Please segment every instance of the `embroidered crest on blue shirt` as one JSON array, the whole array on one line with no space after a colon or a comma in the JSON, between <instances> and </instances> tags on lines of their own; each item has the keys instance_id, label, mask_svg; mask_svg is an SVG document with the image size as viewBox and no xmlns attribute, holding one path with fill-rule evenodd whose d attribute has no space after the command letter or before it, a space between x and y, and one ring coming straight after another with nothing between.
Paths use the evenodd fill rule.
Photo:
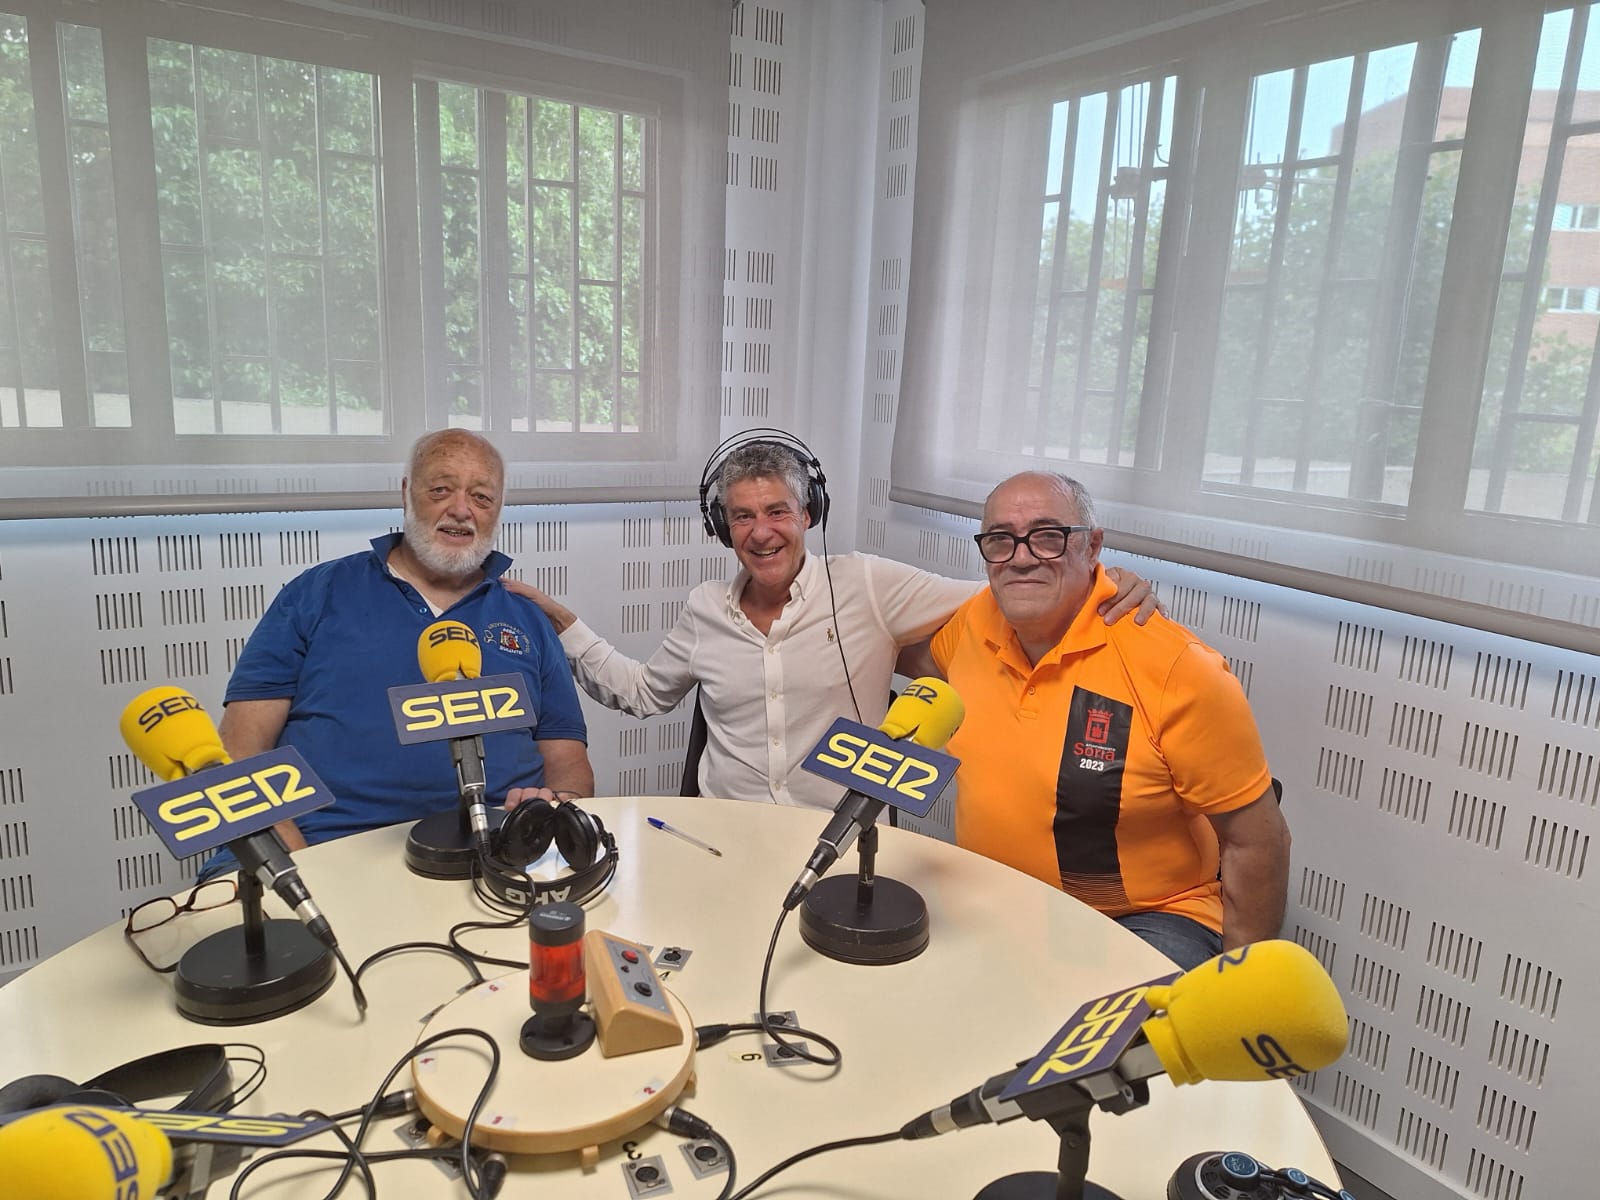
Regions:
<instances>
[{"instance_id":1,"label":"embroidered crest on blue shirt","mask_svg":"<svg viewBox=\"0 0 1600 1200\"><path fill-rule=\"evenodd\" d=\"M526 632L505 622L492 622L484 632L484 639L503 651L526 656L530 649L530 637Z\"/></svg>"}]
</instances>

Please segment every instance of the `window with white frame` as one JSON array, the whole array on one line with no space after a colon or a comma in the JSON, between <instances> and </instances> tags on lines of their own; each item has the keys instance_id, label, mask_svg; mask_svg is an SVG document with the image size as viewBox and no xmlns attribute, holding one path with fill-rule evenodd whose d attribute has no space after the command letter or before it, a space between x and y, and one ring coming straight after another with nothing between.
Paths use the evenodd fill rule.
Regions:
<instances>
[{"instance_id":1,"label":"window with white frame","mask_svg":"<svg viewBox=\"0 0 1600 1200\"><path fill-rule=\"evenodd\" d=\"M0 428L127 427L130 423L125 332L104 65L99 30L81 25L28 20L25 16L0 13L0 288ZM60 87L35 100L33 82L38 58L55 65ZM46 167L36 132L46 127L60 130L60 142L50 145L52 174ZM77 306L61 283L76 279ZM54 38L56 45L39 47L38 40Z\"/></svg>"},{"instance_id":2,"label":"window with white frame","mask_svg":"<svg viewBox=\"0 0 1600 1200\"><path fill-rule=\"evenodd\" d=\"M468 427L579 433L641 431L647 386L644 303L650 274L645 235L653 207L645 183L651 123L638 114L443 81L416 84L419 194L423 235L425 347L431 393L440 399L439 421Z\"/></svg>"},{"instance_id":3,"label":"window with white frame","mask_svg":"<svg viewBox=\"0 0 1600 1200\"><path fill-rule=\"evenodd\" d=\"M386 424L382 361L380 160L376 132L376 80L372 74L153 38L147 45L174 430L178 434L385 434Z\"/></svg>"},{"instance_id":4,"label":"window with white frame","mask_svg":"<svg viewBox=\"0 0 1600 1200\"><path fill-rule=\"evenodd\" d=\"M1403 505L1407 502L1473 72L1478 38L1470 33L1429 43L1401 45L1258 75L1250 80L1236 210L1206 442L1205 481Z\"/></svg>"},{"instance_id":5,"label":"window with white frame","mask_svg":"<svg viewBox=\"0 0 1600 1200\"><path fill-rule=\"evenodd\" d=\"M1272 21L1217 18L1218 34L1154 32L1092 55L1012 30L984 54L982 75L935 54L924 76L919 173L937 192L912 254L921 302L911 306L891 497L969 513L1001 476L1034 467L1076 474L1127 531L1322 572L1501 607L1505 578L1483 569L1485 545L1560 579L1530 604L1571 622L1600 596L1571 576L1600 574L1599 300L1586 232L1600 227L1600 40L1592 5L1501 13L1481 30L1448 3L1358 3ZM1502 101L1508 87L1528 96L1526 112ZM1060 37L1042 17L1034 34Z\"/></svg>"},{"instance_id":6,"label":"window with white frame","mask_svg":"<svg viewBox=\"0 0 1600 1200\"><path fill-rule=\"evenodd\" d=\"M1564 228L1594 228L1587 214L1600 214L1600 206L1584 200L1600 186L1600 15L1588 4L1544 16L1519 167L1517 193L1497 296L1494 331L1475 437L1467 508L1600 527L1600 448L1595 431L1600 418L1600 362L1597 358L1596 321L1551 320L1540 311L1541 281L1588 267L1585 245L1553 235ZM1568 286L1542 289L1548 314L1600 313L1600 289ZM1565 209L1573 224L1561 224Z\"/></svg>"},{"instance_id":7,"label":"window with white frame","mask_svg":"<svg viewBox=\"0 0 1600 1200\"><path fill-rule=\"evenodd\" d=\"M715 424L714 394L717 278L691 269L722 246L722 183L700 168L724 155L726 12L715 0L687 0L620 33L601 22L571 33L586 53L567 55L501 36L483 40L280 0L128 0L111 8L66 0L0 0L0 458L0 500L277 491L387 493L412 438L448 424L487 431L541 489L615 487L657 495L680 486Z\"/></svg>"},{"instance_id":8,"label":"window with white frame","mask_svg":"<svg viewBox=\"0 0 1600 1200\"><path fill-rule=\"evenodd\" d=\"M1592 231L1600 229L1600 203L1566 203L1558 202L1553 209L1552 230L1575 231Z\"/></svg>"},{"instance_id":9,"label":"window with white frame","mask_svg":"<svg viewBox=\"0 0 1600 1200\"><path fill-rule=\"evenodd\" d=\"M1592 287L1552 287L1545 290L1546 311L1552 313L1600 313L1600 288Z\"/></svg>"},{"instance_id":10,"label":"window with white frame","mask_svg":"<svg viewBox=\"0 0 1600 1200\"><path fill-rule=\"evenodd\" d=\"M1146 451L1154 455L1150 422L1140 423L1154 284L1172 141L1175 79L1160 77L1054 102L1050 110L1034 320L1025 408L1003 421L1018 446L1034 454L1115 465L1133 463L1143 427ZM985 440L1006 436L998 430Z\"/></svg>"}]
</instances>

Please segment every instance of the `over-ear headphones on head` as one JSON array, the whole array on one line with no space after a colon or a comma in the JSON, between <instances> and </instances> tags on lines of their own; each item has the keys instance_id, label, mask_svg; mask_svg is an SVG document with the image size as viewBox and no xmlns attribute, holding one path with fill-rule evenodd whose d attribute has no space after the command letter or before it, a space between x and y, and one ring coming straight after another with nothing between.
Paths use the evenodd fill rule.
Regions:
<instances>
[{"instance_id":1,"label":"over-ear headphones on head","mask_svg":"<svg viewBox=\"0 0 1600 1200\"><path fill-rule=\"evenodd\" d=\"M728 459L734 452L753 445L768 445L776 447L793 456L803 469L806 477L805 495L799 498L813 528L825 528L830 502L820 461L798 437L780 429L760 427L738 433L725 440L712 452L703 470L698 492L700 509L706 533L731 548L732 538L721 487L721 475Z\"/></svg>"},{"instance_id":2,"label":"over-ear headphones on head","mask_svg":"<svg viewBox=\"0 0 1600 1200\"><path fill-rule=\"evenodd\" d=\"M28 1075L0 1087L0 1114L20 1112L63 1103L138 1107L152 1100L175 1096L183 1097L175 1107L184 1111L225 1112L233 1106L235 1094L226 1047L220 1044L198 1044L157 1052L109 1070L82 1084L54 1075Z\"/></svg>"},{"instance_id":3,"label":"over-ear headphones on head","mask_svg":"<svg viewBox=\"0 0 1600 1200\"><path fill-rule=\"evenodd\" d=\"M502 901L530 908L547 902L565 900L581 904L600 893L614 876L618 855L616 842L599 818L570 802L552 803L531 799L512 810L491 837L489 858L483 863L485 883ZM533 880L523 869L546 854L552 842L572 873L550 881Z\"/></svg>"}]
</instances>

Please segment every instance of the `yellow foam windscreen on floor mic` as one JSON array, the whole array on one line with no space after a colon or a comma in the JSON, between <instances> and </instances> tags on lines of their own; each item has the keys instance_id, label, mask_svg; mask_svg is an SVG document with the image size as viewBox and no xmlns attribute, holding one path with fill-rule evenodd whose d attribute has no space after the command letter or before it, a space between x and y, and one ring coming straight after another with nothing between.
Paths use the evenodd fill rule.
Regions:
<instances>
[{"instance_id":1,"label":"yellow foam windscreen on floor mic","mask_svg":"<svg viewBox=\"0 0 1600 1200\"><path fill-rule=\"evenodd\" d=\"M129 1197L154 1198L172 1172L172 1149L165 1132L125 1112L93 1107L69 1105L44 1109L19 1118L0 1129L0 1189L8 1200L125 1200Z\"/></svg>"},{"instance_id":2,"label":"yellow foam windscreen on floor mic","mask_svg":"<svg viewBox=\"0 0 1600 1200\"><path fill-rule=\"evenodd\" d=\"M209 766L232 761L223 748L217 727L195 697L184 689L167 685L148 689L130 702L121 715L119 729L126 744L161 780L172 781Z\"/></svg>"},{"instance_id":3,"label":"yellow foam windscreen on floor mic","mask_svg":"<svg viewBox=\"0 0 1600 1200\"><path fill-rule=\"evenodd\" d=\"M478 678L482 670L482 652L476 636L468 625L454 620L439 620L428 626L419 637L417 650L419 666L426 681L431 683Z\"/></svg>"},{"instance_id":4,"label":"yellow foam windscreen on floor mic","mask_svg":"<svg viewBox=\"0 0 1600 1200\"><path fill-rule=\"evenodd\" d=\"M1168 984L1149 987L1143 999L1156 1011L1142 1027L1165 1070L1176 1084L1196 1083L1203 1079L1247 1081L1290 1078L1327 1067L1343 1054L1348 1036L1347 1014L1334 982L1310 952L1293 942L1272 939L1219 955Z\"/></svg>"}]
</instances>

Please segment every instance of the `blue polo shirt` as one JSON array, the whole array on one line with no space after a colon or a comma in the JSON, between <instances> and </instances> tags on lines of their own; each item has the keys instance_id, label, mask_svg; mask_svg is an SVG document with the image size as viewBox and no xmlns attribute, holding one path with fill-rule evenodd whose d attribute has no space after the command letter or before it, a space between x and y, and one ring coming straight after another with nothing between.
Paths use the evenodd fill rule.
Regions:
<instances>
[{"instance_id":1,"label":"blue polo shirt","mask_svg":"<svg viewBox=\"0 0 1600 1200\"><path fill-rule=\"evenodd\" d=\"M309 844L450 809L457 803L458 785L447 742L399 745L386 691L392 686L423 683L415 649L422 630L438 619L414 587L387 571L387 557L402 536L398 532L374 539L370 550L310 568L284 587L252 633L229 681L224 702L289 698L291 707L279 744L296 746L338 799L296 822ZM535 739L587 740L586 728L565 656L552 626L536 605L507 591L498 581L512 560L493 551L483 564L486 579L442 615L472 627L483 651L482 675L522 673L539 722L536 727L484 735L486 784L492 804L514 786L544 786L544 763Z\"/></svg>"}]
</instances>

